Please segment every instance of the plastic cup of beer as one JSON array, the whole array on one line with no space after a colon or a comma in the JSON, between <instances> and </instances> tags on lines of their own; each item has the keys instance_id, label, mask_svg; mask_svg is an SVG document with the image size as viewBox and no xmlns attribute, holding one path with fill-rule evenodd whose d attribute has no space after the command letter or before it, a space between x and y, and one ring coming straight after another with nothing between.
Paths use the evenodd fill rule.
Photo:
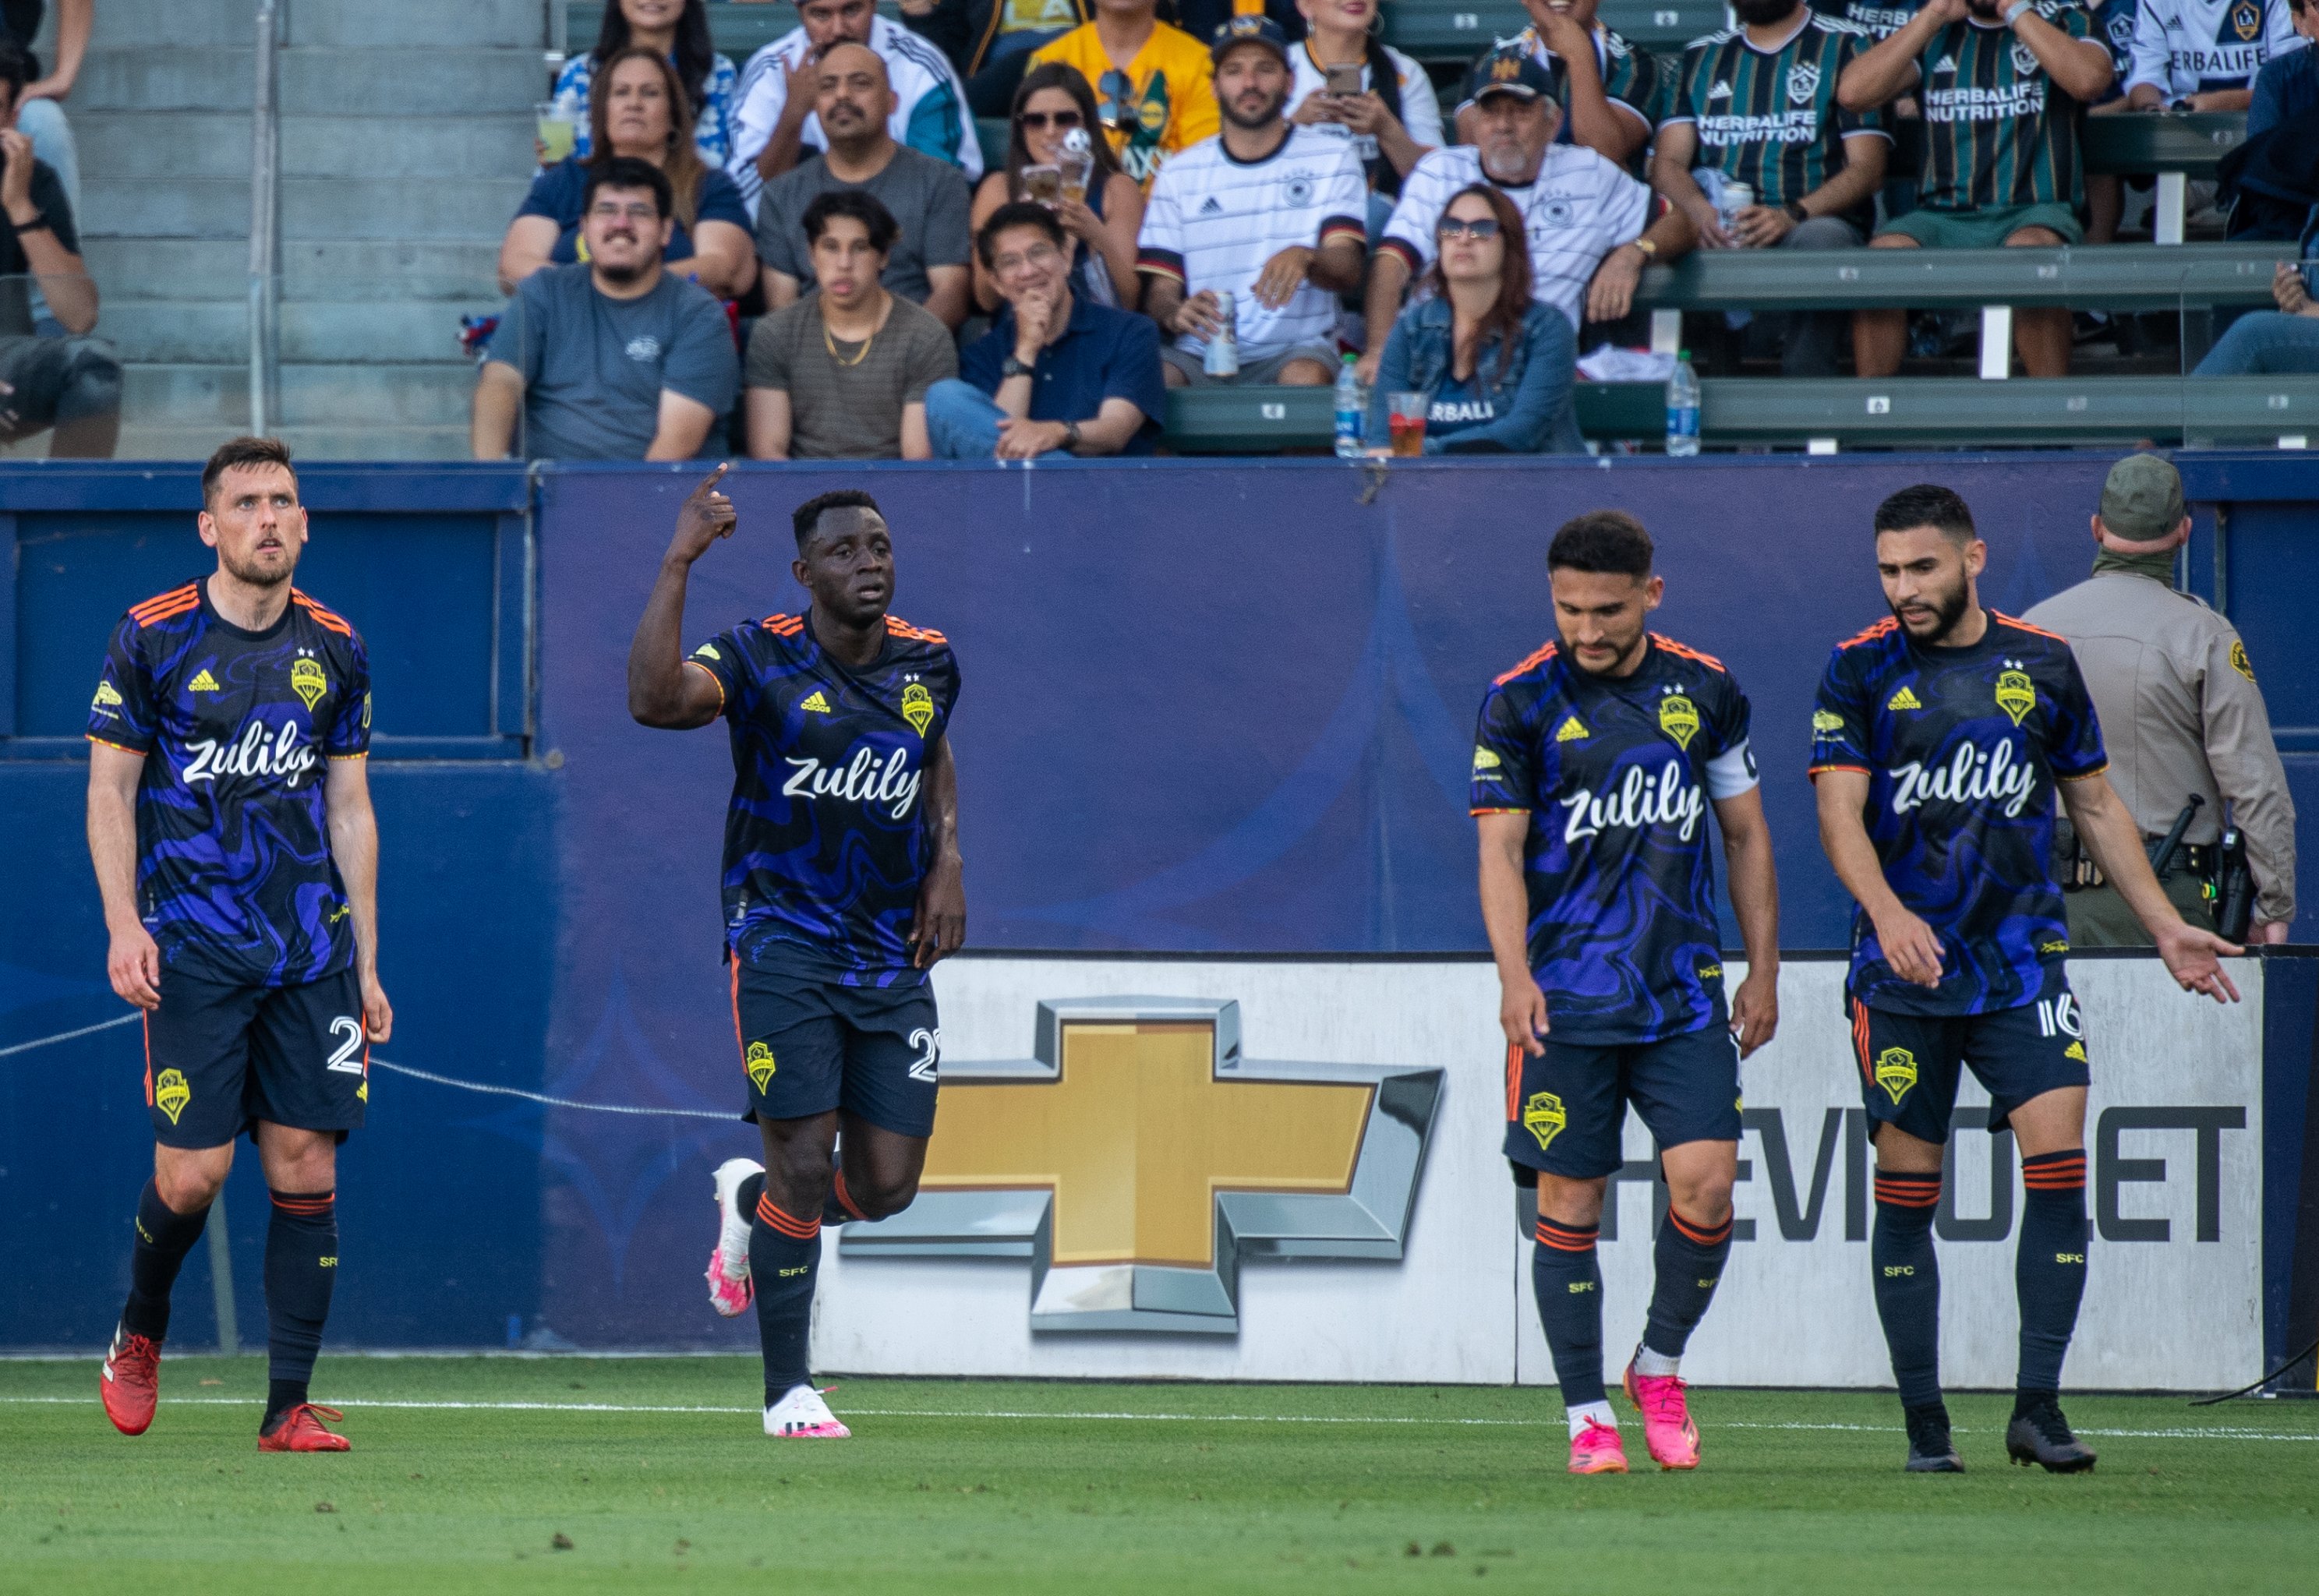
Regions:
<instances>
[{"instance_id":1,"label":"plastic cup of beer","mask_svg":"<svg viewBox=\"0 0 2319 1596\"><path fill-rule=\"evenodd\" d=\"M1065 201L1085 204L1094 163L1092 153L1084 148L1075 149L1067 148L1059 155L1056 166L1060 175L1060 193Z\"/></svg>"},{"instance_id":2,"label":"plastic cup of beer","mask_svg":"<svg viewBox=\"0 0 2319 1596\"><path fill-rule=\"evenodd\" d=\"M1054 165L1041 164L1024 166L1020 174L1025 198L1052 209L1059 205L1063 195L1062 177L1060 168Z\"/></svg>"},{"instance_id":3,"label":"plastic cup of beer","mask_svg":"<svg viewBox=\"0 0 2319 1596\"><path fill-rule=\"evenodd\" d=\"M1422 455L1429 396L1421 392L1398 392L1389 393L1387 400L1389 432L1392 455L1398 457L1411 457Z\"/></svg>"},{"instance_id":4,"label":"plastic cup of beer","mask_svg":"<svg viewBox=\"0 0 2319 1596\"><path fill-rule=\"evenodd\" d=\"M536 135L543 149L546 162L552 165L572 157L576 149L577 122L569 107L554 101L536 104Z\"/></svg>"}]
</instances>

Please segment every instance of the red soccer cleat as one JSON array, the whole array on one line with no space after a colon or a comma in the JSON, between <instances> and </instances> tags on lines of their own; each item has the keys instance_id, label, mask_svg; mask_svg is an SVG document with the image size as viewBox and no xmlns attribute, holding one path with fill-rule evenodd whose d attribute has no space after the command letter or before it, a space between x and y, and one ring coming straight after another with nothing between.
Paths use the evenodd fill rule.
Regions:
<instances>
[{"instance_id":1,"label":"red soccer cleat","mask_svg":"<svg viewBox=\"0 0 2319 1596\"><path fill-rule=\"evenodd\" d=\"M158 1369L160 1344L142 1335L132 1335L119 1327L102 1366L100 1388L104 1408L113 1425L124 1435L138 1436L147 1431L154 1417L158 1398Z\"/></svg>"},{"instance_id":2,"label":"red soccer cleat","mask_svg":"<svg viewBox=\"0 0 2319 1596\"><path fill-rule=\"evenodd\" d=\"M348 1439L326 1429L320 1420L343 1421L343 1414L337 1410L308 1402L298 1404L288 1411L272 1430L261 1433L257 1448L263 1452L342 1452L351 1450Z\"/></svg>"},{"instance_id":3,"label":"red soccer cleat","mask_svg":"<svg viewBox=\"0 0 2319 1596\"><path fill-rule=\"evenodd\" d=\"M1641 1375L1631 1359L1624 1376L1625 1393L1644 1415L1647 1447L1651 1456L1665 1470L1690 1470L1699 1465L1700 1433L1687 1411L1686 1385L1677 1375L1656 1376Z\"/></svg>"}]
</instances>

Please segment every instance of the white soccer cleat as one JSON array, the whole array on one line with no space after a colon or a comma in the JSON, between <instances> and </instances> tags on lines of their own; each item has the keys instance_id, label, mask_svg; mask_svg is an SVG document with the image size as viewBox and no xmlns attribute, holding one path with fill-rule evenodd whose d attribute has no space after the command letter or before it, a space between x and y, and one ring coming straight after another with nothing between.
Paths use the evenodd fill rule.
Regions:
<instances>
[{"instance_id":1,"label":"white soccer cleat","mask_svg":"<svg viewBox=\"0 0 2319 1596\"><path fill-rule=\"evenodd\" d=\"M713 1174L715 1199L719 1213L719 1235L706 1272L712 1307L723 1317L737 1316L748 1308L754 1295L749 1260L749 1242L753 1216L740 1207L737 1192L745 1180L762 1172L762 1166L750 1159L736 1158L721 1164Z\"/></svg>"},{"instance_id":2,"label":"white soccer cleat","mask_svg":"<svg viewBox=\"0 0 2319 1596\"><path fill-rule=\"evenodd\" d=\"M781 1438L849 1438L851 1431L835 1417L819 1393L808 1384L793 1387L781 1400L764 1411L764 1429L767 1435Z\"/></svg>"}]
</instances>

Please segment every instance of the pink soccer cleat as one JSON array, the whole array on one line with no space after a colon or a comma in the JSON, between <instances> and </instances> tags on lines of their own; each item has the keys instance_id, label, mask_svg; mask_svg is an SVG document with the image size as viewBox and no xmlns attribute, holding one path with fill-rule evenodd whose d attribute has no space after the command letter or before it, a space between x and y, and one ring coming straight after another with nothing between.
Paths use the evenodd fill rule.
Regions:
<instances>
[{"instance_id":1,"label":"pink soccer cleat","mask_svg":"<svg viewBox=\"0 0 2319 1596\"><path fill-rule=\"evenodd\" d=\"M719 1166L713 1176L715 1199L719 1213L719 1238L710 1256L706 1273L712 1308L723 1317L738 1316L749 1307L754 1296L748 1254L751 1215L740 1208L737 1194L744 1181L762 1172L762 1166L746 1159L733 1159Z\"/></svg>"},{"instance_id":2,"label":"pink soccer cleat","mask_svg":"<svg viewBox=\"0 0 2319 1596\"><path fill-rule=\"evenodd\" d=\"M1655 1376L1638 1374L1630 1359L1622 1383L1627 1398L1643 1413L1647 1446L1650 1456L1665 1470L1696 1469L1699 1460L1699 1432L1687 1410L1686 1385L1677 1375Z\"/></svg>"},{"instance_id":3,"label":"pink soccer cleat","mask_svg":"<svg viewBox=\"0 0 2319 1596\"><path fill-rule=\"evenodd\" d=\"M800 1384L789 1391L781 1399L765 1410L763 1420L765 1434L781 1438L817 1439L821 1438L850 1438L850 1431L830 1411L820 1393L808 1384Z\"/></svg>"},{"instance_id":4,"label":"pink soccer cleat","mask_svg":"<svg viewBox=\"0 0 2319 1596\"><path fill-rule=\"evenodd\" d=\"M1620 1432L1616 1428L1589 1420L1572 1441L1568 1472L1575 1474L1589 1474L1629 1472Z\"/></svg>"}]
</instances>

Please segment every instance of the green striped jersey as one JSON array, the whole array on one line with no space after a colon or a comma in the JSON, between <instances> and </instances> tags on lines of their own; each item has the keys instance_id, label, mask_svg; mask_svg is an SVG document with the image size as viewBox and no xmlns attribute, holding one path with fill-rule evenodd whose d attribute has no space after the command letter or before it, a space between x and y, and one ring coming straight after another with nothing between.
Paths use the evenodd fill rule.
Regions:
<instances>
[{"instance_id":1,"label":"green striped jersey","mask_svg":"<svg viewBox=\"0 0 2319 1596\"><path fill-rule=\"evenodd\" d=\"M1690 43L1682 59L1665 121L1694 124L1699 142L1696 166L1719 167L1727 178L1752 186L1757 203L1776 208L1816 190L1845 165L1843 140L1846 134L1885 133L1882 112L1851 113L1836 104L1836 86L1844 69L1871 42L1859 29L1845 22L1809 13L1795 32L1775 51L1752 44L1742 26L1730 27Z\"/></svg>"},{"instance_id":2,"label":"green striped jersey","mask_svg":"<svg viewBox=\"0 0 2319 1596\"><path fill-rule=\"evenodd\" d=\"M1917 91L1926 126L1926 150L1919 186L1920 205L1930 210L1965 211L2042 203L2078 203L2083 192L2080 138L2082 106L2052 82L2028 46L2001 23L1984 25L1969 17L1936 34L1917 61L1921 80ZM2089 14L2065 0L2037 0L2037 14L2077 41L2091 38Z\"/></svg>"}]
</instances>

